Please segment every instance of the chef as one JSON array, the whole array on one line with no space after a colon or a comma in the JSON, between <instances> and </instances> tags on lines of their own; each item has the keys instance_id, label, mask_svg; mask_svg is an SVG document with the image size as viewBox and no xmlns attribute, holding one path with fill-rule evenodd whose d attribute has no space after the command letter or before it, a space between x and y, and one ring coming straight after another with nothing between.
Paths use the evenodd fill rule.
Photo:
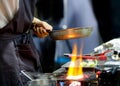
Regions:
<instances>
[{"instance_id":1,"label":"chef","mask_svg":"<svg viewBox=\"0 0 120 86\"><path fill-rule=\"evenodd\" d=\"M32 37L32 33L34 33L38 36L40 37L44 37L48 34L46 30L52 31L52 26L50 25L46 22L40 20L34 17L34 14L35 0L0 0L0 85L3 86L26 86L28 79L20 72L23 70L30 72L42 72L38 54L33 43Z\"/></svg>"}]
</instances>

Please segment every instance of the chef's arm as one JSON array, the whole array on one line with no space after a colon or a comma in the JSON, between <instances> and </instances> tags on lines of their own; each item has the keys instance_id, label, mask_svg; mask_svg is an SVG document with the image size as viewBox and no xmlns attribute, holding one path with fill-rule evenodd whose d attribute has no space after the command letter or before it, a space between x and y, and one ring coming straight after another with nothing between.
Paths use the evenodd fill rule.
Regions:
<instances>
[{"instance_id":1,"label":"chef's arm","mask_svg":"<svg viewBox=\"0 0 120 86\"><path fill-rule=\"evenodd\" d=\"M39 19L35 17L34 17L32 22L33 24L33 30L34 32L37 36L43 38L41 37L46 37L49 33L47 32L52 31L53 27L49 24L46 22Z\"/></svg>"}]
</instances>

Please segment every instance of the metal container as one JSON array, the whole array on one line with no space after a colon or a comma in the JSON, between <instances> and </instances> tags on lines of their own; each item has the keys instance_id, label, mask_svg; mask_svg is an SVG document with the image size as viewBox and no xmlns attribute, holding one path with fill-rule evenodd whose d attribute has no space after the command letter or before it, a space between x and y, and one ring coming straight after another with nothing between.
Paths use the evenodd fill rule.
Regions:
<instances>
[{"instance_id":1,"label":"metal container","mask_svg":"<svg viewBox=\"0 0 120 86\"><path fill-rule=\"evenodd\" d=\"M37 80L33 80L28 82L28 86L56 86L56 82L49 79L35 79Z\"/></svg>"}]
</instances>

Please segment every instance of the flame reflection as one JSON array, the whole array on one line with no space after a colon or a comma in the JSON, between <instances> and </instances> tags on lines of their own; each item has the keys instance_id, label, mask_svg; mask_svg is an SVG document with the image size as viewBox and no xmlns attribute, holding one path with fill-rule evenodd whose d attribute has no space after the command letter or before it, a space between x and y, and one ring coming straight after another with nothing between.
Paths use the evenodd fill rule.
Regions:
<instances>
[{"instance_id":1,"label":"flame reflection","mask_svg":"<svg viewBox=\"0 0 120 86\"><path fill-rule=\"evenodd\" d=\"M72 83L68 86L81 86L81 82L75 81L71 82Z\"/></svg>"}]
</instances>

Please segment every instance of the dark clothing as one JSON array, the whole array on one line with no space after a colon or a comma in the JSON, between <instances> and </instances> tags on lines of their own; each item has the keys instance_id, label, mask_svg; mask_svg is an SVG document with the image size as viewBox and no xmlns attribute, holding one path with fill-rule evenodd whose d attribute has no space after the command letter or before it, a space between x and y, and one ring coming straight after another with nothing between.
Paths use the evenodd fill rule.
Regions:
<instances>
[{"instance_id":1,"label":"dark clothing","mask_svg":"<svg viewBox=\"0 0 120 86\"><path fill-rule=\"evenodd\" d=\"M93 7L95 14L96 18L97 18L100 30L101 35L104 42L106 42L114 38L120 37L120 3L119 5L120 1L120 0L92 0L93 2Z\"/></svg>"},{"instance_id":2,"label":"dark clothing","mask_svg":"<svg viewBox=\"0 0 120 86\"><path fill-rule=\"evenodd\" d=\"M16 15L11 22L8 23L4 28L0 29L0 85L3 86L25 86L25 85L29 79L26 78L21 72L21 70L25 70L30 72L34 72L41 71L41 66L39 61L39 57L36 50L35 51L35 46L34 46L32 38L30 33L31 31L29 30L31 25L32 20L34 15L34 12L35 0L19 0L19 10L16 14Z\"/></svg>"}]
</instances>

